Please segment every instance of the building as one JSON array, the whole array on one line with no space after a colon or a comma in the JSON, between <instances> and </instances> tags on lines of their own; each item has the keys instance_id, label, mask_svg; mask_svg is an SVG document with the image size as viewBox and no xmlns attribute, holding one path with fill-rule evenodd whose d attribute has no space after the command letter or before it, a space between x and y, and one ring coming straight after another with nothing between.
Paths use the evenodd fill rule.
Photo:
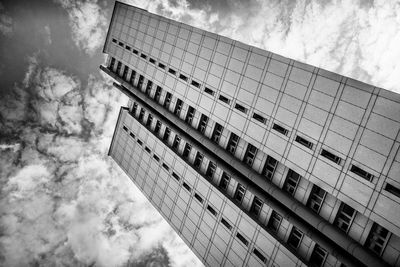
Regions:
<instances>
[{"instance_id":1,"label":"building","mask_svg":"<svg viewBox=\"0 0 400 267\"><path fill-rule=\"evenodd\" d=\"M156 15L135 7L116 2L104 48L107 59L101 69L116 80L114 86L130 98L128 107L121 107L109 153L200 259L208 266L400 266L400 95L315 67Z\"/></svg>"}]
</instances>

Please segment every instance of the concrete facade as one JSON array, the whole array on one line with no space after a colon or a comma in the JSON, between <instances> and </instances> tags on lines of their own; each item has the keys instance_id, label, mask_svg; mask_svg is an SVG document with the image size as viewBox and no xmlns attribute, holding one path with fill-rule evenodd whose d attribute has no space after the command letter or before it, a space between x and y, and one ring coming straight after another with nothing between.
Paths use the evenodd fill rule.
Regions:
<instances>
[{"instance_id":1,"label":"concrete facade","mask_svg":"<svg viewBox=\"0 0 400 267\"><path fill-rule=\"evenodd\" d=\"M104 49L109 58L102 69L116 80L116 87L130 97L129 106L121 110L109 153L204 263L210 266L228 265L241 266L285 266L308 265L319 266L400 265L400 95L266 51L153 14L141 9L116 2Z\"/></svg>"}]
</instances>

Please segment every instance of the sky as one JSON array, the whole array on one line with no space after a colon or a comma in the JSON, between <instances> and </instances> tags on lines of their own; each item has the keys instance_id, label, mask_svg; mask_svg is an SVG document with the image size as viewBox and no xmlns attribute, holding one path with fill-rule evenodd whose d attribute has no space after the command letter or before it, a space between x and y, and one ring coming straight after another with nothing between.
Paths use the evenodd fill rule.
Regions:
<instances>
[{"instance_id":1,"label":"sky","mask_svg":"<svg viewBox=\"0 0 400 267\"><path fill-rule=\"evenodd\" d=\"M84 1L62 0L16 1L0 1L0 266L128 266L198 266L202 266L199 261L122 171L107 155L120 106L127 105L127 98L112 87L112 80L98 70L105 59L102 50L114 2L91 0ZM400 1L366 0L361 1L223 0L127 0L126 2L158 14L256 46L267 50L348 76L400 94Z\"/></svg>"}]
</instances>

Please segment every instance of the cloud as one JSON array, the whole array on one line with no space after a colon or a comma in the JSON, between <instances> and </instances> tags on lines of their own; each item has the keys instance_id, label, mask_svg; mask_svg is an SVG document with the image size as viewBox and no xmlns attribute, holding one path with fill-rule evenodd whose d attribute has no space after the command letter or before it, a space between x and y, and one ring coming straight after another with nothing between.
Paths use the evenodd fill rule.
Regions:
<instances>
[{"instance_id":1,"label":"cloud","mask_svg":"<svg viewBox=\"0 0 400 267\"><path fill-rule=\"evenodd\" d=\"M48 45L52 44L51 34L51 30L49 25L45 25L47 26L44 26L44 30L43 34L46 42Z\"/></svg>"},{"instance_id":2,"label":"cloud","mask_svg":"<svg viewBox=\"0 0 400 267\"><path fill-rule=\"evenodd\" d=\"M0 31L3 35L8 36L10 36L13 32L13 19L5 12L3 4L0 1Z\"/></svg>"},{"instance_id":3,"label":"cloud","mask_svg":"<svg viewBox=\"0 0 400 267\"><path fill-rule=\"evenodd\" d=\"M69 22L72 33L72 37L77 47L81 49L89 55L93 55L99 47L103 45L105 37L107 22L107 15L104 7L99 6L96 0L85 1L63 0L54 0L57 2L67 11L69 18Z\"/></svg>"}]
</instances>

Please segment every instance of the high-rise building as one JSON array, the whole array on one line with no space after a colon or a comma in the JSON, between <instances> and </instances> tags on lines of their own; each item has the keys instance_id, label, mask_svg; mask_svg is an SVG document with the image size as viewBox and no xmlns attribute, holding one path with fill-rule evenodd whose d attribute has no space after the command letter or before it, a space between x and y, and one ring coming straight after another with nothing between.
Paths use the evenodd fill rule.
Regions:
<instances>
[{"instance_id":1,"label":"high-rise building","mask_svg":"<svg viewBox=\"0 0 400 267\"><path fill-rule=\"evenodd\" d=\"M104 48L107 59L101 69L116 80L114 86L130 98L128 106L121 108L109 153L206 266L400 266L400 95L215 34L150 13L142 9L116 2Z\"/></svg>"}]
</instances>

